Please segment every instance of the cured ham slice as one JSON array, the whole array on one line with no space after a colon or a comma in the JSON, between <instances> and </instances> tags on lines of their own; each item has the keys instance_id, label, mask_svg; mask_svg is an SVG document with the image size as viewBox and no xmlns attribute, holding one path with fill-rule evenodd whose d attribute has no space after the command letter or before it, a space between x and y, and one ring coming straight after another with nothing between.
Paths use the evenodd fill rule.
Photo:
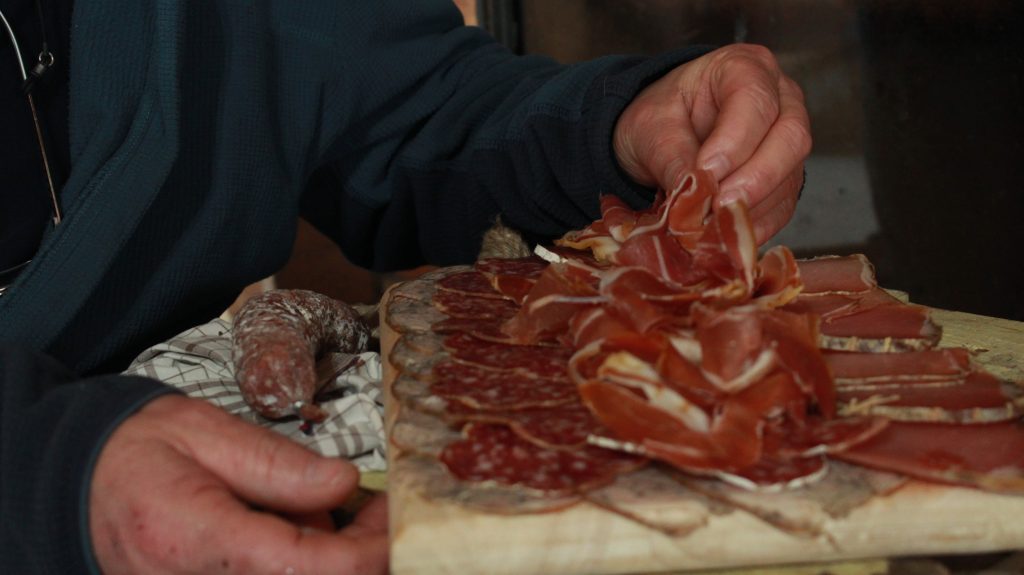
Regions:
<instances>
[{"instance_id":1,"label":"cured ham slice","mask_svg":"<svg viewBox=\"0 0 1024 575\"><path fill-rule=\"evenodd\" d=\"M862 294L877 288L877 284L873 267L865 256L860 253L848 256L826 256L805 260L797 261L804 294L846 294L851 295Z\"/></svg>"},{"instance_id":2,"label":"cured ham slice","mask_svg":"<svg viewBox=\"0 0 1024 575\"><path fill-rule=\"evenodd\" d=\"M895 472L929 481L969 486L1000 492L1024 494L1024 428L1018 420L984 425L951 425L935 423L913 423L893 422L879 435L836 456L845 461L877 469Z\"/></svg>"},{"instance_id":3,"label":"cured ham slice","mask_svg":"<svg viewBox=\"0 0 1024 575\"><path fill-rule=\"evenodd\" d=\"M565 333L573 316L582 311L600 304L603 300L596 289L597 279L586 269L568 264L550 264L537 280L536 284L517 311L503 327L503 331L518 343L529 343L545 337L556 336Z\"/></svg>"},{"instance_id":4,"label":"cured ham slice","mask_svg":"<svg viewBox=\"0 0 1024 575\"><path fill-rule=\"evenodd\" d=\"M783 246L776 246L767 251L758 263L753 297L760 306L772 308L779 307L793 300L805 289L800 274L800 270L792 253L789 249Z\"/></svg>"},{"instance_id":5,"label":"cured ham slice","mask_svg":"<svg viewBox=\"0 0 1024 575\"><path fill-rule=\"evenodd\" d=\"M854 351L893 352L927 349L936 346L941 338L941 328L932 322L927 309L922 306L902 304L879 306L855 313L835 317L823 318L820 326L823 348Z\"/></svg>"},{"instance_id":6,"label":"cured ham slice","mask_svg":"<svg viewBox=\"0 0 1024 575\"><path fill-rule=\"evenodd\" d=\"M916 380L903 380L893 383L877 383L870 385L846 386L839 391L838 398L847 413L865 413L879 415L902 421L927 421L968 424L1004 421L1019 418L1020 412L1014 402L1020 398L1015 397L1012 388L990 374L976 371L965 376L963 380L950 381Z\"/></svg>"},{"instance_id":7,"label":"cured ham slice","mask_svg":"<svg viewBox=\"0 0 1024 575\"><path fill-rule=\"evenodd\" d=\"M710 219L693 251L694 266L718 280L719 284L717 288L705 292L705 298L714 298L718 300L742 302L752 293L754 285L755 267L757 263L757 248L752 226L745 204L739 203L730 203L722 208Z\"/></svg>"},{"instance_id":8,"label":"cured ham slice","mask_svg":"<svg viewBox=\"0 0 1024 575\"><path fill-rule=\"evenodd\" d=\"M874 288L860 293L844 293L802 294L781 309L800 314L812 314L820 317L821 347L835 350L879 353L900 352L933 348L941 338L941 328L933 322L926 307L902 302L880 288Z\"/></svg>"},{"instance_id":9,"label":"cured ham slice","mask_svg":"<svg viewBox=\"0 0 1024 575\"><path fill-rule=\"evenodd\" d=\"M635 394L620 387L600 382L588 382L579 388L584 402L615 435L609 443L598 443L604 445L614 445L621 441L629 442L643 454L669 463L684 470L707 473L724 469L741 469L755 464L761 456L760 428L762 423L738 405L723 409L708 432L694 430L677 415L652 405Z\"/></svg>"},{"instance_id":10,"label":"cured ham slice","mask_svg":"<svg viewBox=\"0 0 1024 575\"><path fill-rule=\"evenodd\" d=\"M919 381L946 381L963 379L971 369L971 356L969 351L963 348L944 348L913 352L886 354L832 352L823 355L837 383L840 387L849 385L896 382L908 380Z\"/></svg>"}]
</instances>

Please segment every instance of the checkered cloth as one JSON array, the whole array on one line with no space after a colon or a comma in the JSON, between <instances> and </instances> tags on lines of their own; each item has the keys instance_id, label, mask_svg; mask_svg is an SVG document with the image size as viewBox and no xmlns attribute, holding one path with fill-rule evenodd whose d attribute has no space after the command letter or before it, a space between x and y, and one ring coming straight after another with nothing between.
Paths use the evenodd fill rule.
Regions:
<instances>
[{"instance_id":1,"label":"checkered cloth","mask_svg":"<svg viewBox=\"0 0 1024 575\"><path fill-rule=\"evenodd\" d=\"M173 386L189 396L206 400L247 421L270 428L323 455L348 458L363 471L380 471L386 468L380 357L377 353L369 352L356 355L332 354L318 362L318 376L329 380L318 397L318 403L329 415L325 421L313 426L311 436L302 430L302 422L296 419L273 421L256 414L244 401L235 380L234 369L231 359L231 323L221 318L185 331L161 344L149 348L136 358L124 373L149 377Z\"/></svg>"}]
</instances>

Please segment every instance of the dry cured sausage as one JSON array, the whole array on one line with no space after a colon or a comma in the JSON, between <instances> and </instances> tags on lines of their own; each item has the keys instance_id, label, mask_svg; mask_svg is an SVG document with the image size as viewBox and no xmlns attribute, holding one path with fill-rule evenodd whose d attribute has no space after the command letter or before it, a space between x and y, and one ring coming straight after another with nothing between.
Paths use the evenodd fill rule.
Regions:
<instances>
[{"instance_id":1,"label":"dry cured sausage","mask_svg":"<svg viewBox=\"0 0 1024 575\"><path fill-rule=\"evenodd\" d=\"M366 350L370 337L370 330L351 306L316 292L305 290L272 290L249 299L242 307L235 319L232 334L233 360L237 381L245 401L261 415L274 419L297 415L306 421L321 421L327 414L313 403L317 390L316 357L331 350L357 354Z\"/></svg>"}]
</instances>

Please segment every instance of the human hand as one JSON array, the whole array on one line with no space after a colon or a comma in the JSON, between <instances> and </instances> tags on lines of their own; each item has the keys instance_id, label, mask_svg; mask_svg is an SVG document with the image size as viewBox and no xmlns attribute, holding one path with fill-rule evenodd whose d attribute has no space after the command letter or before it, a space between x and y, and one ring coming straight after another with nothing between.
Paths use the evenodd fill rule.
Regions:
<instances>
[{"instance_id":1,"label":"human hand","mask_svg":"<svg viewBox=\"0 0 1024 575\"><path fill-rule=\"evenodd\" d=\"M364 507L349 526L334 532L328 511L339 506L357 485L358 471L346 460L323 458L273 432L246 423L202 401L167 395L151 402L117 428L101 451L92 480L89 505L89 526L97 559L104 574L238 573L253 574L319 573L352 574L384 573L387 569L386 504L381 496Z\"/></svg>"},{"instance_id":2,"label":"human hand","mask_svg":"<svg viewBox=\"0 0 1024 575\"><path fill-rule=\"evenodd\" d=\"M758 244L763 243L782 228L792 216L803 180L803 163L811 148L810 126L802 92L795 82L783 73L769 50L761 46L737 44L723 47L678 67L644 89L624 111L615 127L613 143L615 154L623 170L638 183L670 190L678 185L686 173L695 169L710 170L720 183L719 204L742 200L749 206Z\"/></svg>"}]
</instances>

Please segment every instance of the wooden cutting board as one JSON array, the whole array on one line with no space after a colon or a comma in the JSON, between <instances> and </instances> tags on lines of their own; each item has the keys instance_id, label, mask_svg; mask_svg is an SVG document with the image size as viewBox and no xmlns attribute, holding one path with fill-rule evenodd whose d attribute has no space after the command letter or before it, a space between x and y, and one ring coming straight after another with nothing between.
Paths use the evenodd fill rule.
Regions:
<instances>
[{"instance_id":1,"label":"wooden cutting board","mask_svg":"<svg viewBox=\"0 0 1024 575\"><path fill-rule=\"evenodd\" d=\"M659 501L657 497L624 502L620 507L640 517L680 526L681 534L671 535L586 501L557 512L520 515L489 514L422 497L419 490L433 480L392 445L389 449L388 483L392 572L397 574L550 573L565 575L588 573L639 573L835 561L895 556L976 553L1024 548L1024 498L910 481L887 495L878 495L840 517L829 514L829 501L768 494L749 495L743 504L762 513L761 517L735 507L727 508L705 499ZM1001 378L1024 382L1024 323L937 310L932 317L944 327L943 346L966 346L979 352L978 361ZM386 421L389 431L400 409L390 396L390 387L398 374L384 360L384 381L387 392ZM762 517L775 518L772 509L781 510L786 522L807 523L809 533L798 535L769 524ZM381 320L382 357L386 359L398 336Z\"/></svg>"}]
</instances>

